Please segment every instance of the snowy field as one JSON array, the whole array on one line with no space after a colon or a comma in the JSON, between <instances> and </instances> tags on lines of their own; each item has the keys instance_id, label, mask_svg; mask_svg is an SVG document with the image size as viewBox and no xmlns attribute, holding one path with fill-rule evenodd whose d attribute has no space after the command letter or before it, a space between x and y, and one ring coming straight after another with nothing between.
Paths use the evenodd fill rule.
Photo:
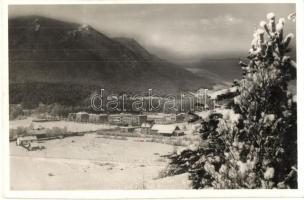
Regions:
<instances>
[{"instance_id":1,"label":"snowy field","mask_svg":"<svg viewBox=\"0 0 304 200\"><path fill-rule=\"evenodd\" d=\"M171 145L147 142L138 142L132 138L125 140L106 139L94 134L87 134L89 135L44 141L41 145L47 147L39 151L28 151L21 147L16 146L14 142L10 143L10 185L12 190L52 190L107 189L191 189L187 174L164 178L158 178L160 172L168 165L168 160L161 156L171 153L175 148Z\"/></svg>"}]
</instances>

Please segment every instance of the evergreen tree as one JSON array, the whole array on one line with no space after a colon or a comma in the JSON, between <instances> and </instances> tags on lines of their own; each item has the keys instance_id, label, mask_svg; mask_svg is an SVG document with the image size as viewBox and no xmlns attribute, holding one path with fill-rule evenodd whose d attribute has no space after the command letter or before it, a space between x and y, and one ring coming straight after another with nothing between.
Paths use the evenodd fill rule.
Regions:
<instances>
[{"instance_id":1,"label":"evergreen tree","mask_svg":"<svg viewBox=\"0 0 304 200\"><path fill-rule=\"evenodd\" d=\"M283 35L284 19L279 19L276 25L274 13L269 13L267 16L269 23L262 21L260 24L263 29L256 30L249 52L248 63L240 62L244 77L238 84L238 94L234 99L234 114L228 118L209 119L216 122L216 127L209 130L208 142L208 146L193 150L189 149L172 156L172 162L167 173L172 174L182 173L188 171L194 188L206 188L210 187L217 188L297 188L297 126L296 103L288 89L288 82L295 78L295 64L286 53L290 52L289 43L294 35L288 34L284 39Z\"/></svg>"}]
</instances>

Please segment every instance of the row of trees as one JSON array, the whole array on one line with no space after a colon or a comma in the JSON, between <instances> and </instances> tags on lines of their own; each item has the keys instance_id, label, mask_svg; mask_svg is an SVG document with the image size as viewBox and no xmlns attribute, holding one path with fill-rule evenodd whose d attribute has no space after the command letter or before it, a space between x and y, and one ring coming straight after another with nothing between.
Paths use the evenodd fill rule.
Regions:
<instances>
[{"instance_id":1,"label":"row of trees","mask_svg":"<svg viewBox=\"0 0 304 200\"><path fill-rule=\"evenodd\" d=\"M85 106L85 99L87 99L93 91L98 91L100 87L88 85L73 84L63 83L48 83L30 82L27 83L10 83L9 88L9 98L10 104L22 104L23 109L35 109L41 103L49 105L57 103L62 105L69 106Z\"/></svg>"},{"instance_id":2,"label":"row of trees","mask_svg":"<svg viewBox=\"0 0 304 200\"><path fill-rule=\"evenodd\" d=\"M34 109L24 109L24 106L21 104L16 104L18 105L12 104L10 106L9 115L10 121L19 117L28 116L34 114L42 116L48 115L55 116L67 117L69 113L83 111L87 111L91 110L87 107L81 106L70 106L62 105L57 103L48 105L42 104L44 103L39 103L38 107Z\"/></svg>"}]
</instances>

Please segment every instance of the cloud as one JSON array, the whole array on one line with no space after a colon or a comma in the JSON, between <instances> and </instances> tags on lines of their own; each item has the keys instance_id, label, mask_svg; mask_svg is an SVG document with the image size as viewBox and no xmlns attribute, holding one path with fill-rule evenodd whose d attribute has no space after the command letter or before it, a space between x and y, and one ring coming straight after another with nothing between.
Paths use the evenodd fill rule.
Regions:
<instances>
[{"instance_id":1,"label":"cloud","mask_svg":"<svg viewBox=\"0 0 304 200\"><path fill-rule=\"evenodd\" d=\"M89 24L99 31L110 37L128 37L133 38L138 41L148 50L162 58L179 59L184 55L190 57L197 58L202 56L215 55L224 52L247 52L255 26L270 10L282 17L286 16L295 10L295 4L261 4L129 4L79 5L35 5L9 5L9 16L32 15L40 15L70 22L83 23ZM289 24L286 21L286 32L295 32L295 23Z\"/></svg>"},{"instance_id":2,"label":"cloud","mask_svg":"<svg viewBox=\"0 0 304 200\"><path fill-rule=\"evenodd\" d=\"M206 19L202 18L204 19L200 19L200 24L203 25L208 25L212 24L210 19Z\"/></svg>"},{"instance_id":3,"label":"cloud","mask_svg":"<svg viewBox=\"0 0 304 200\"><path fill-rule=\"evenodd\" d=\"M243 21L242 19L238 18L235 17L230 14L224 14L226 15L221 15L210 19L206 18L201 18L199 21L201 25L209 26L213 26L230 25L236 25L242 23Z\"/></svg>"},{"instance_id":4,"label":"cloud","mask_svg":"<svg viewBox=\"0 0 304 200\"><path fill-rule=\"evenodd\" d=\"M229 14L226 15L221 18L223 19L219 19L223 21L223 23L230 25L234 25L239 24L243 22L243 20L239 18L237 18Z\"/></svg>"}]
</instances>

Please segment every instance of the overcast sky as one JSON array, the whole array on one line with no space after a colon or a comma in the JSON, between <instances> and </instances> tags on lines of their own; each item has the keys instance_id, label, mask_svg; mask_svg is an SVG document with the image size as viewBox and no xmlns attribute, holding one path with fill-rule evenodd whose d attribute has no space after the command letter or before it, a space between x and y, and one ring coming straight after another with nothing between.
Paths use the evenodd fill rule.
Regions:
<instances>
[{"instance_id":1,"label":"overcast sky","mask_svg":"<svg viewBox=\"0 0 304 200\"><path fill-rule=\"evenodd\" d=\"M185 4L164 4L158 5L146 4L144 5L51 5L27 6L21 5L9 7L9 16L38 15L50 17L57 19L84 24L88 24L92 26L110 37L130 37L135 39L149 50L161 57L173 60L176 59L197 59L205 57L211 57L222 54L231 55L231 54L241 52L246 54L252 38L252 33L261 20L265 20L267 12L273 12L279 17L284 17L286 20L287 31L295 32L295 23L287 20L287 15L295 11L295 4Z\"/></svg>"}]
</instances>

